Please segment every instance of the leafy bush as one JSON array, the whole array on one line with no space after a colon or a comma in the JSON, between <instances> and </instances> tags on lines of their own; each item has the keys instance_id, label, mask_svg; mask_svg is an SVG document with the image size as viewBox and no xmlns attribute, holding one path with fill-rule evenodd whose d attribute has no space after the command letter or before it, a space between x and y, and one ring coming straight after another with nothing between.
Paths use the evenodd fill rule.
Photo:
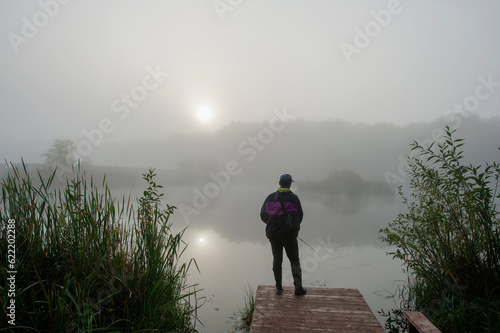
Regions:
<instances>
[{"instance_id":1,"label":"leafy bush","mask_svg":"<svg viewBox=\"0 0 500 333\"><path fill-rule=\"evenodd\" d=\"M477 166L463 164L463 139L453 139L454 132L446 126L443 142L424 147L415 142L412 145L413 155L408 159L411 192L409 200L400 187L400 194L408 209L408 213L402 213L386 228L382 230L382 240L396 249L389 254L403 261L409 278L409 287L406 294L406 307L423 311L442 331L500 331L500 235L498 213L495 203L500 172L500 166L496 163Z\"/></svg>"},{"instance_id":2,"label":"leafy bush","mask_svg":"<svg viewBox=\"0 0 500 333\"><path fill-rule=\"evenodd\" d=\"M7 267L2 267L0 274L0 289L2 312L0 316L0 326L25 330L30 329L41 332L80 332L122 330L126 331L183 332L196 332L196 307L190 303L197 300L195 287L186 284L186 277L194 258L183 264L179 260L186 247L182 240L184 230L176 234L171 231L172 224L167 221L176 207L167 205L166 211L159 208L162 195L158 193L160 186L155 183L153 169L143 176L148 185L135 213L129 201L118 204L113 199L104 177L101 191L91 178L89 182L77 172L76 178L68 182L65 189L51 190L55 172L45 180L38 172L39 186L35 187L24 163L22 171L13 166L2 184L2 209L0 213L2 241L0 248L0 258L7 258L6 225L9 219L15 219L16 253L16 327L7 324Z\"/></svg>"}]
</instances>

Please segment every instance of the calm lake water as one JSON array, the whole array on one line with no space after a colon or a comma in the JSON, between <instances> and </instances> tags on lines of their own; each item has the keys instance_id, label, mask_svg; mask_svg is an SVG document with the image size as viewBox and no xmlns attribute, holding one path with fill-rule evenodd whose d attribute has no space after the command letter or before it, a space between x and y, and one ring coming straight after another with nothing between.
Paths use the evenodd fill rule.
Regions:
<instances>
[{"instance_id":1,"label":"calm lake water","mask_svg":"<svg viewBox=\"0 0 500 333\"><path fill-rule=\"evenodd\" d=\"M195 258L199 268L199 272L194 268L190 271L189 282L198 284L203 290L198 294L207 298L197 313L204 326L196 325L201 333L229 332L232 327L231 316L244 306L245 291L250 288L255 292L258 285L274 285L271 249L264 232L265 224L260 221L259 212L263 199L276 188L263 189L246 185L236 185L227 188L211 201L209 206L187 220L177 210L171 218L176 228L188 227L184 239L189 245L183 258ZM376 313L381 309L389 310L394 307L394 300L386 297L395 291L395 282L405 280L400 263L385 254L389 250L379 239L379 229L385 226L397 216L399 205L382 203L376 200L364 203L353 212L346 214L337 213L330 207L297 192L302 201L304 217L299 237L309 245L299 241L304 287L357 288L382 323L384 319ZM169 204L191 203L192 188L167 190L166 197ZM284 285L293 285L288 259L284 258L283 267Z\"/></svg>"}]
</instances>

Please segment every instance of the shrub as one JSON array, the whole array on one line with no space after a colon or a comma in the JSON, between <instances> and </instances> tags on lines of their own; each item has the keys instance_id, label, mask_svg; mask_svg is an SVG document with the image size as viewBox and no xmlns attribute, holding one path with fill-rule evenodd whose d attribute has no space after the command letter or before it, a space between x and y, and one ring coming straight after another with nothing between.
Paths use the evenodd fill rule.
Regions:
<instances>
[{"instance_id":1,"label":"shrub","mask_svg":"<svg viewBox=\"0 0 500 333\"><path fill-rule=\"evenodd\" d=\"M424 147L415 142L412 145L413 156L408 158L411 194L408 200L400 187L400 194L408 209L408 213L401 213L387 228L380 230L383 234L382 240L395 248L390 255L403 261L409 278L409 284L406 295L406 307L423 311L442 331L477 331L500 330L500 235L498 213L495 203L497 192L500 170L498 163L476 166L463 164L463 139L453 139L454 132L446 127L443 142Z\"/></svg>"}]
</instances>

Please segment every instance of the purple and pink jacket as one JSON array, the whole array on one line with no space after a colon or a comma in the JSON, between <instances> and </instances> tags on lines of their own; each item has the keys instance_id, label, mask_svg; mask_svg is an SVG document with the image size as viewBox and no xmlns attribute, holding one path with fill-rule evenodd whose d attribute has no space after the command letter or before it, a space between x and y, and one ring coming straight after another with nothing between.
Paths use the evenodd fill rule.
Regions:
<instances>
[{"instance_id":1,"label":"purple and pink jacket","mask_svg":"<svg viewBox=\"0 0 500 333\"><path fill-rule=\"evenodd\" d=\"M270 194L265 200L262 206L260 213L261 220L266 224L266 237L271 240L277 239L275 240L295 238L298 236L298 232L292 230L286 225L284 212L280 200L282 200L286 213L297 214L298 220L301 222L303 218L303 212L299 198L291 190L284 188L280 188L275 192Z\"/></svg>"}]
</instances>

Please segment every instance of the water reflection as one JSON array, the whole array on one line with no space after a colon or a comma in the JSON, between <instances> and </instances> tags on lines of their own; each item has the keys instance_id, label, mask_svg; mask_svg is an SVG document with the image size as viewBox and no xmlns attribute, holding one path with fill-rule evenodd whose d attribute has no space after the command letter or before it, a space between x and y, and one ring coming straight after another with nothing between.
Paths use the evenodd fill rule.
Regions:
<instances>
[{"instance_id":1,"label":"water reflection","mask_svg":"<svg viewBox=\"0 0 500 333\"><path fill-rule=\"evenodd\" d=\"M176 211L170 219L177 231L186 228L184 241L189 244L183 259L195 258L199 268L199 272L193 267L189 276L189 283L197 283L199 288L203 288L199 295L206 297L205 303L198 311L199 319L206 325L197 327L201 333L218 333L230 331L230 316L244 306L245 289L249 286L255 291L258 285L274 284L272 269L272 256L270 246L265 236L265 224L260 221L259 212L264 198L276 189L235 183L225 189L204 209L187 221ZM394 289L393 281L405 279L400 263L385 254L387 250L379 239L379 229L384 227L395 218L401 207L381 201L367 201L353 213L347 214L337 211L320 200L296 192L302 200L304 219L300 234L300 255L303 271L303 283L305 287L358 288L376 315L379 309L390 310L394 305L393 301L377 295L393 293ZM174 188L169 187L164 200L169 204L189 203L192 187ZM283 267L284 285L293 285L289 264L286 258Z\"/></svg>"},{"instance_id":2,"label":"water reflection","mask_svg":"<svg viewBox=\"0 0 500 333\"><path fill-rule=\"evenodd\" d=\"M233 241L223 237L212 229L187 228L185 239L189 244L185 254L186 258L195 257L200 271L192 270L189 279L189 283L198 283L203 290L199 294L206 297L206 302L199 311L199 316L205 327L199 327L200 332L206 333L227 332L232 327L228 319L240 308L244 307L243 301L246 287L249 286L255 291L259 284L274 284L272 272L272 258L270 246L267 242ZM351 288L358 288L374 312L382 308L388 310L393 306L393 302L376 295L375 292L386 289L393 290L392 281L403 278L399 263L386 256L384 248L367 245L363 246L343 245L332 242L332 238L320 236L307 245L302 244L300 249L303 272L303 282L306 287ZM284 261L284 285L293 285L288 261Z\"/></svg>"},{"instance_id":3,"label":"water reflection","mask_svg":"<svg viewBox=\"0 0 500 333\"><path fill-rule=\"evenodd\" d=\"M297 191L297 195L301 198L304 214L304 220L301 229L301 237L306 241L314 239L319 235L331 235L334 242L347 245L354 244L358 245L369 244L376 246L381 246L378 231L394 219L401 207L386 200L375 200L365 201L362 206L353 213L347 214L328 205L323 201ZM183 225L201 229L209 227L215 230L224 237L236 241L250 240L256 242L265 242L264 229L265 225L260 221L259 213L263 201L267 195L275 190L273 187L264 188L247 184L236 184L221 191L218 197L214 198L207 207L190 216L187 220L177 212L172 218L176 225ZM167 197L171 204L178 205L182 203L189 204L191 188L170 190L178 195Z\"/></svg>"}]
</instances>

